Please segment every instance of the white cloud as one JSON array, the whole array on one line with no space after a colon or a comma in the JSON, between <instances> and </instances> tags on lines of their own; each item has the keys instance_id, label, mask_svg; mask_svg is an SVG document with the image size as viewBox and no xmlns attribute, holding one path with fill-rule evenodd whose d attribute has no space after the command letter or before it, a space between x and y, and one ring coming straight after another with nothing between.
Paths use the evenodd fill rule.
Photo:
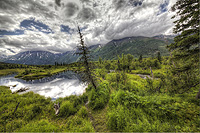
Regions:
<instances>
[{"instance_id":1,"label":"white cloud","mask_svg":"<svg viewBox=\"0 0 200 133\"><path fill-rule=\"evenodd\" d=\"M167 11L162 13L159 6L167 0L115 0L111 1L105 0L60 0L56 0L57 4L52 0L36 0L38 1L30 0L0 0L0 30L4 30L13 31L21 28L19 23L26 19L33 18L49 26L49 27L53 32L49 34L43 33L34 27L30 30L25 30L24 35L6 35L0 38L0 46L5 49L10 48L16 51L16 52L36 49L47 50L57 52L62 52L73 49L79 41L76 30L78 25L81 27L86 27L88 28L83 30L85 41L88 45L99 44L104 44L111 40L131 36L152 36L160 34L172 34L173 21L170 17L174 14L170 11L170 7L175 4L176 0L168 0L168 6L166 7ZM75 30L70 35L61 31L61 25L66 25Z\"/></svg>"}]
</instances>

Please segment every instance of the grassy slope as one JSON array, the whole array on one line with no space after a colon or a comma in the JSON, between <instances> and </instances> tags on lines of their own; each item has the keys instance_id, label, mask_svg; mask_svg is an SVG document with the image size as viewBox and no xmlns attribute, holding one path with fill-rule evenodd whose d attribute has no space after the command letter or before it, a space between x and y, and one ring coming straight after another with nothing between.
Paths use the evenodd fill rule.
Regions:
<instances>
[{"instance_id":1,"label":"grassy slope","mask_svg":"<svg viewBox=\"0 0 200 133\"><path fill-rule=\"evenodd\" d=\"M71 104L64 109L68 109L68 113L71 111L71 114L67 114L63 113L63 109L61 105L61 107L61 111L60 116L55 116L53 108L53 103L50 98L47 99L42 96L32 93L34 92L29 92L25 94L21 95L17 94L11 94L11 91L6 87L0 86L0 98L1 96L0 103L0 113L1 111L0 120L0 132L11 132L15 131L36 132L50 132L71 131L75 132L80 131L85 132L94 131L94 130L87 116L87 112L85 113L83 108L82 110L82 105L84 108L84 103L78 101L77 99L83 99L84 95L83 97L77 97L75 98L71 97L71 101L70 102L70 98L64 99L59 99L60 103L63 104L67 102ZM19 101L20 103L16 112L14 114L14 111L18 103ZM75 107L74 106L75 104L79 105Z\"/></svg>"},{"instance_id":2,"label":"grassy slope","mask_svg":"<svg viewBox=\"0 0 200 133\"><path fill-rule=\"evenodd\" d=\"M200 131L199 121L200 123L199 112L200 109L199 104L199 100L195 100L195 96L198 88L187 94L168 95L167 88L158 93L152 92L147 81L132 73L142 73L142 70L134 70L131 72L125 74L125 78L122 77L122 73L112 73L106 74L101 78L102 70L100 74L96 70L96 74L101 80L99 87L97 92L94 92L91 86L88 87L87 92L83 95L78 97L76 96L61 98L55 101L61 103L61 110L59 116L55 116L53 108L53 103L50 98L47 99L37 94L31 92L21 95L15 94L11 94L11 91L6 87L0 87L0 113L0 132L6 131L10 132L17 131L35 131L33 132L41 131L55 132L68 131L76 132L83 131L126 131L154 131L165 132L174 131L183 132ZM152 81L153 88L156 88L160 84L160 79ZM155 72L165 74L163 65L162 69L152 70ZM18 102L20 102L19 106L15 114L13 114ZM90 102L87 107L85 104L89 98ZM117 82L117 78L120 74L121 80Z\"/></svg>"}]
</instances>

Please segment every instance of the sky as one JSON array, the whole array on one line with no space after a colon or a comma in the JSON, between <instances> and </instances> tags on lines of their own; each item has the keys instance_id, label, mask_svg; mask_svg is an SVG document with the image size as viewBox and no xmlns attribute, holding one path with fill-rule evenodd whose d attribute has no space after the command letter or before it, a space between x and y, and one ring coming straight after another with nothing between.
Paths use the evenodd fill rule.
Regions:
<instances>
[{"instance_id":1,"label":"sky","mask_svg":"<svg viewBox=\"0 0 200 133\"><path fill-rule=\"evenodd\" d=\"M41 50L57 53L64 52L71 50L75 50L77 45L79 42L79 37L77 31L77 26L79 26L84 37L84 40L87 46L98 44L105 44L114 39L120 39L125 37L138 36L144 36L151 37L157 35L164 34L168 35L173 33L173 20L170 18L175 14L170 10L177 0L0 0L0 55L13 55L20 52L32 50L32 51Z\"/></svg>"}]
</instances>

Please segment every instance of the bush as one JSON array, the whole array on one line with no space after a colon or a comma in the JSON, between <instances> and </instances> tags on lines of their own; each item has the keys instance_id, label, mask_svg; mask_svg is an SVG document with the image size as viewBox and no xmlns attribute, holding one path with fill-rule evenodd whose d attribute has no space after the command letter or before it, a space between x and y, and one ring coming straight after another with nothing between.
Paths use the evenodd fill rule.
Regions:
<instances>
[{"instance_id":1,"label":"bush","mask_svg":"<svg viewBox=\"0 0 200 133\"><path fill-rule=\"evenodd\" d=\"M25 120L29 121L33 119L35 117L40 114L42 110L41 109L39 106L40 105L32 105L30 110L26 113L24 117L25 119Z\"/></svg>"},{"instance_id":2,"label":"bush","mask_svg":"<svg viewBox=\"0 0 200 133\"><path fill-rule=\"evenodd\" d=\"M117 104L122 104L122 102L124 102L125 95L126 95L124 91L122 90L120 90L116 92L112 94L111 93L111 97L109 101L109 107L113 108L111 107L116 107L119 105Z\"/></svg>"},{"instance_id":3,"label":"bush","mask_svg":"<svg viewBox=\"0 0 200 133\"><path fill-rule=\"evenodd\" d=\"M73 104L68 101L66 101L62 102L62 104L60 106L60 111L59 116L62 117L67 117L76 113L77 110L74 108Z\"/></svg>"},{"instance_id":4,"label":"bush","mask_svg":"<svg viewBox=\"0 0 200 133\"><path fill-rule=\"evenodd\" d=\"M110 89L108 86L108 84L109 83L105 82L101 84L100 84L97 89L96 92L93 88L92 90L89 98L90 103L89 101L89 105L93 110L96 109L100 109L104 108L107 103L109 99L109 95Z\"/></svg>"},{"instance_id":5,"label":"bush","mask_svg":"<svg viewBox=\"0 0 200 133\"><path fill-rule=\"evenodd\" d=\"M123 106L119 105L118 105L116 109L112 111L109 112L107 118L108 116L108 120L107 124L108 128L112 131L123 131L125 128L127 124L126 117L126 112L125 114Z\"/></svg>"},{"instance_id":6,"label":"bush","mask_svg":"<svg viewBox=\"0 0 200 133\"><path fill-rule=\"evenodd\" d=\"M86 108L87 107L83 106L82 107L78 112L78 116L82 118L84 118L88 117L88 113Z\"/></svg>"}]
</instances>

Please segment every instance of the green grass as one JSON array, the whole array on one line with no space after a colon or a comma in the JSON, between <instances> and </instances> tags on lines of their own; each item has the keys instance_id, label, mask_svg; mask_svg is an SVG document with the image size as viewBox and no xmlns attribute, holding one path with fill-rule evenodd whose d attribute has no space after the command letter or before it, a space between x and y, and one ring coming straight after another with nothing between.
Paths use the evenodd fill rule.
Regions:
<instances>
[{"instance_id":1,"label":"green grass","mask_svg":"<svg viewBox=\"0 0 200 133\"><path fill-rule=\"evenodd\" d=\"M0 70L0 76L3 76L16 73L20 73L24 71L24 69L2 69L4 70Z\"/></svg>"},{"instance_id":2,"label":"green grass","mask_svg":"<svg viewBox=\"0 0 200 133\"><path fill-rule=\"evenodd\" d=\"M83 95L79 96L71 96L58 99L52 103L51 98L46 98L37 94L30 92L23 94L12 94L8 87L0 86L0 132L96 132L174 132L200 132L199 122L200 124L200 105L199 107L200 100L195 98L198 91L198 86L187 93L181 94L173 94L168 92L169 86L166 85L167 69L168 65L162 65L159 69L154 68L153 71L155 79L143 79L139 76L134 74L142 74L149 75L151 74L150 70L142 70L142 67L137 68L137 70L126 71L117 71L109 73L107 69L106 70L102 64L101 68L95 69L95 73L98 86L96 91L90 84ZM42 68L38 69L34 68L28 69L18 69L12 71L18 71L21 78L29 79L45 77L66 70L77 70L77 67L66 68L64 67L58 67L56 68L52 68L46 69ZM52 105L59 102L61 106L60 110L60 114L56 116ZM14 114L14 110L19 102L19 107ZM9 73L10 69L3 73ZM89 104L85 104L89 101Z\"/></svg>"},{"instance_id":3,"label":"green grass","mask_svg":"<svg viewBox=\"0 0 200 133\"><path fill-rule=\"evenodd\" d=\"M51 76L56 74L67 70L67 67L63 67L61 68L57 68L45 69L39 68L35 69L37 68L31 69L25 69L25 70L20 72L19 74L14 77L19 78L26 80L31 80L40 79L42 78Z\"/></svg>"},{"instance_id":4,"label":"green grass","mask_svg":"<svg viewBox=\"0 0 200 133\"><path fill-rule=\"evenodd\" d=\"M67 99L62 98L57 100L56 104L59 100L61 104L61 111L60 116L56 116L53 107L53 103L50 98L46 98L37 94L30 92L24 94L18 95L20 94L12 94L8 87L0 86L0 113L1 111L0 118L0 132L70 132L68 131L77 132L90 132L94 130L87 116L83 114L83 109L79 109L84 105L84 96L77 96L67 97ZM69 109L70 113L65 114L65 109ZM19 102L19 105L16 112L14 113L16 107ZM85 116L80 118L80 115Z\"/></svg>"}]
</instances>

